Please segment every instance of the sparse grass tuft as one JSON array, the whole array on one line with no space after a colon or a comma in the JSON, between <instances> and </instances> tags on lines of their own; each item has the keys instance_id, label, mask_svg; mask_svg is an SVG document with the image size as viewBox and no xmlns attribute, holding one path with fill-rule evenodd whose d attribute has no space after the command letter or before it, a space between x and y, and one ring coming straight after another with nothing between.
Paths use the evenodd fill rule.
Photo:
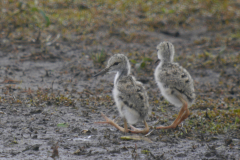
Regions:
<instances>
[{"instance_id":1,"label":"sparse grass tuft","mask_svg":"<svg viewBox=\"0 0 240 160\"><path fill-rule=\"evenodd\" d=\"M107 53L102 49L100 53L95 53L97 54L92 53L91 56L92 61L93 59L94 64L98 64L102 65L106 60L107 56Z\"/></svg>"}]
</instances>

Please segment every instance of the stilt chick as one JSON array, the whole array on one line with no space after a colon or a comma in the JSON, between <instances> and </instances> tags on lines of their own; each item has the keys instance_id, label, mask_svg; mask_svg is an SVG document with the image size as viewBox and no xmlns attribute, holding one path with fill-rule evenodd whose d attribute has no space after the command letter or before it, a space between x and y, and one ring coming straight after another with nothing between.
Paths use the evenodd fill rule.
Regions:
<instances>
[{"instance_id":1,"label":"stilt chick","mask_svg":"<svg viewBox=\"0 0 240 160\"><path fill-rule=\"evenodd\" d=\"M177 107L181 107L181 109L175 121L169 126L161 126L155 128L157 129L162 129L175 128L188 117L190 113L188 108L192 105L195 99L194 86L193 80L187 70L182 67L177 63L173 62L175 50L173 44L169 42L161 42L157 47L158 61L161 61L155 70L154 77L155 75L155 80L164 98Z\"/></svg>"},{"instance_id":2,"label":"stilt chick","mask_svg":"<svg viewBox=\"0 0 240 160\"><path fill-rule=\"evenodd\" d=\"M102 115L106 121L102 122L97 122L95 123L109 124L115 127L121 131L124 132L141 133L145 134L149 132L149 128L146 119L150 111L150 107L149 106L147 93L144 88L142 83L138 81L131 75L130 76L130 71L131 67L128 59L125 55L121 54L114 54L109 60L106 68L99 73L94 76L95 77L104 74L108 72L116 72L116 75L114 81L113 96L117 107L120 114L124 121L124 128L121 127L102 113ZM134 124L139 121L143 121L145 125L145 129L141 130L132 127L132 130L128 130L127 123Z\"/></svg>"}]
</instances>

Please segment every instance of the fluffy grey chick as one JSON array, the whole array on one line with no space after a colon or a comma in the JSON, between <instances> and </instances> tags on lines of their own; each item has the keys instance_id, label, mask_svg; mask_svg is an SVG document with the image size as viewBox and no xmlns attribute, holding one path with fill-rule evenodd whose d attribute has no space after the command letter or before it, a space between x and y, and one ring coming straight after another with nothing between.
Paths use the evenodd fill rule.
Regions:
<instances>
[{"instance_id":1,"label":"fluffy grey chick","mask_svg":"<svg viewBox=\"0 0 240 160\"><path fill-rule=\"evenodd\" d=\"M156 127L156 129L162 129L175 128L188 117L190 113L188 108L192 105L194 101L196 96L194 92L194 85L193 80L187 70L182 67L177 63L173 62L175 50L173 44L169 42L161 42L157 47L158 61L161 61L160 62L156 69L154 74L156 83L160 89L161 93L164 97L166 99L171 103L177 107L181 107L181 109L175 121L169 126L164 126Z\"/></svg>"},{"instance_id":2,"label":"fluffy grey chick","mask_svg":"<svg viewBox=\"0 0 240 160\"><path fill-rule=\"evenodd\" d=\"M130 76L130 71L131 67L128 59L125 55L121 54L114 54L109 60L106 68L99 73L93 77L104 74L108 72L116 72L116 75L114 81L113 96L120 115L124 120L124 128L121 127L112 120L108 118L102 113L103 118L104 117L106 121L102 122L95 122L97 123L110 124L118 129L123 132L127 132L129 131L133 133L143 133L145 134L149 132L149 128L146 122L146 119L150 111L150 109L148 101L148 97L144 87L142 83L138 81L131 75ZM127 123L134 124L139 121L143 121L145 125L145 129L141 130L132 127L133 130L128 130Z\"/></svg>"}]
</instances>

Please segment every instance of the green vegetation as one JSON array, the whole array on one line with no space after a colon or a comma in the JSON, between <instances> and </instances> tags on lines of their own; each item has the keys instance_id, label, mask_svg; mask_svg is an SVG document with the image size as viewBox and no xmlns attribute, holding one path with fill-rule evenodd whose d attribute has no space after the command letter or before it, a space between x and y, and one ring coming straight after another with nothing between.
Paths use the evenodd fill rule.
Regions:
<instances>
[{"instance_id":1,"label":"green vegetation","mask_svg":"<svg viewBox=\"0 0 240 160\"><path fill-rule=\"evenodd\" d=\"M135 67L138 69L144 69L148 63L149 66L150 62L154 62L153 61L152 59L147 57L143 57L141 61L142 62L137 63L136 60L132 59L131 60L130 59L131 63L135 64Z\"/></svg>"},{"instance_id":2,"label":"green vegetation","mask_svg":"<svg viewBox=\"0 0 240 160\"><path fill-rule=\"evenodd\" d=\"M61 127L65 128L69 126L67 123L60 123L56 125L58 126L56 127Z\"/></svg>"},{"instance_id":3,"label":"green vegetation","mask_svg":"<svg viewBox=\"0 0 240 160\"><path fill-rule=\"evenodd\" d=\"M102 64L106 61L107 55L107 53L102 49L100 53L94 53L96 54L92 53L91 56L91 58L95 64Z\"/></svg>"},{"instance_id":4,"label":"green vegetation","mask_svg":"<svg viewBox=\"0 0 240 160\"><path fill-rule=\"evenodd\" d=\"M114 29L118 30L120 27L144 31L152 31L160 29L163 30L169 28L176 29L180 27L190 29L193 23L197 23L198 19L204 17L208 17L207 26L209 30L220 30L228 28L227 30L227 34L231 34L233 38L239 38L239 28L240 10L238 9L235 1L222 0L206 1L197 0L193 1L187 0L155 0L151 1L143 0L124 0L120 1L116 0L108 0L104 1L100 0L89 1L85 0L80 1L68 0L50 1L52 0L40 0L34 1L28 0L20 2L18 1L9 0L7 1L2 1L0 7L1 12L1 17L0 17L2 36L15 40L20 39L28 41L37 38L36 31L41 30L42 33L40 39L45 41L49 32L60 32L66 38L68 34L84 35L95 32L102 27L109 27L111 33L114 33ZM122 39L128 42L136 39L140 39L136 33L133 33L127 36L123 31L120 35Z\"/></svg>"}]
</instances>

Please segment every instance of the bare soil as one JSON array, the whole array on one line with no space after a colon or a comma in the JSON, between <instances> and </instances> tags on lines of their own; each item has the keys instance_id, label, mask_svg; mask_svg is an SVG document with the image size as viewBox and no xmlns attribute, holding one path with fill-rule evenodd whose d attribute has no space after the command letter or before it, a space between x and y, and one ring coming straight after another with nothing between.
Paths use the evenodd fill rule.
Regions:
<instances>
[{"instance_id":1,"label":"bare soil","mask_svg":"<svg viewBox=\"0 0 240 160\"><path fill-rule=\"evenodd\" d=\"M78 41L74 41L78 35L68 35L72 38L58 41L49 46L42 47L39 43L16 43L7 45L2 39L0 46L0 65L1 69L0 76L0 93L1 97L0 110L0 159L49 159L53 158L60 159L231 159L240 160L240 145L239 124L231 128L237 121L215 123L230 123L226 128L218 132L209 131L205 128L212 117L205 111L214 112L214 108L218 110L228 110L232 107L236 110L240 99L239 88L239 71L230 64L222 66L215 62L216 67L206 63L210 57L204 58L197 56L207 50L216 56L221 50L221 45L217 44L213 48L208 44L195 42L203 37L208 37L212 44L219 32L210 31L205 27L196 25L193 30L179 29L177 34L168 34L171 32L129 30L125 28L117 28L116 30L124 30L127 36L135 33L131 40L116 33L109 33L109 28L102 28L95 32L88 34L88 38ZM126 54L130 60L134 60L139 64L144 57L150 58L154 61L147 62L145 67L139 69L137 65L132 63L132 72L138 80L142 81L148 92L149 98L153 113L147 120L150 126L157 125L170 125L180 110L165 101L154 81L153 73L156 66L154 62L157 58L155 48L158 43L165 40L170 41L175 45L176 53L176 60L188 70L194 79L197 96L196 104L191 109L191 116L185 120L184 126L169 130L155 130L148 136L123 133L108 125L93 124L104 119L100 115L101 111L123 126L123 122L119 116L112 95L114 74L108 74L102 77L93 78L92 75L103 69L109 57L118 52ZM222 54L240 55L237 45L227 46L227 51ZM96 57L103 49L107 56L101 61ZM136 140L125 140L123 136L138 136ZM235 98L235 102L225 103L226 96L230 100ZM138 123L136 127L143 127L143 123ZM198 62L198 58L203 60ZM215 102L211 106L210 102Z\"/></svg>"}]
</instances>

